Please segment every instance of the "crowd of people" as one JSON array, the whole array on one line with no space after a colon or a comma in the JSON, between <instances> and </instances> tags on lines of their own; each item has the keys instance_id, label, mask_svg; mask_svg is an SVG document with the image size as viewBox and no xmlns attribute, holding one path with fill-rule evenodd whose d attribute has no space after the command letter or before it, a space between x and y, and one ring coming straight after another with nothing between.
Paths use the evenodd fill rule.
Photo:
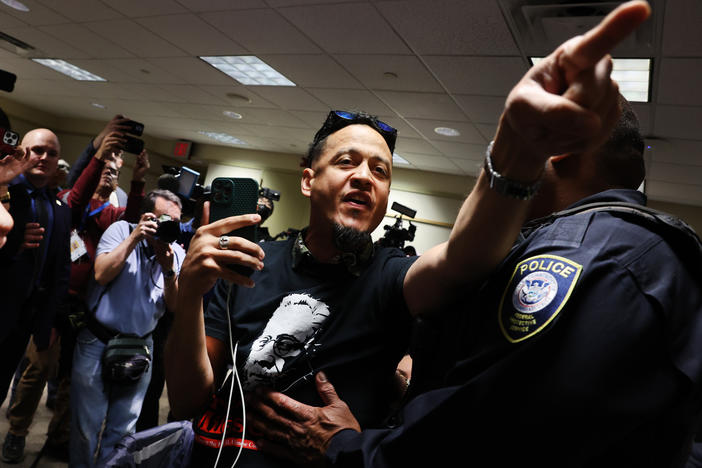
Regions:
<instances>
[{"instance_id":1,"label":"crowd of people","mask_svg":"<svg viewBox=\"0 0 702 468\"><path fill-rule=\"evenodd\" d=\"M161 235L160 222L181 220L181 198L164 189L144 193L149 161L145 151L136 160L129 194L116 195L125 118L117 115L88 145L64 181L58 171L61 150L57 136L47 128L28 131L17 151L0 160L0 191L10 203L0 210L0 268L4 300L0 394L4 399L14 375L19 375L9 408L10 428L3 445L3 461L21 461L25 438L45 384L58 366L56 404L45 448L70 460L70 466L174 466L291 466L384 467L462 464L481 466L696 466L694 443L702 410L702 244L693 230L676 218L647 208L645 195L636 190L644 179L643 140L636 115L611 78L611 50L649 16L648 4L635 0L619 7L590 32L568 41L526 73L511 91L477 182L460 209L448 240L417 256L373 244L370 234L385 216L392 178L392 155L398 135L393 127L364 112L331 110L308 148L300 189L311 205L307 227L286 240L258 242L231 235L233 230L262 223L261 214L240 215L209 222L209 202L205 202L191 238L184 243ZM150 392L151 375L164 366L172 423L151 429L157 422L136 426L147 400L159 397L162 381ZM164 348L153 344L160 322L167 336Z\"/></svg>"}]
</instances>

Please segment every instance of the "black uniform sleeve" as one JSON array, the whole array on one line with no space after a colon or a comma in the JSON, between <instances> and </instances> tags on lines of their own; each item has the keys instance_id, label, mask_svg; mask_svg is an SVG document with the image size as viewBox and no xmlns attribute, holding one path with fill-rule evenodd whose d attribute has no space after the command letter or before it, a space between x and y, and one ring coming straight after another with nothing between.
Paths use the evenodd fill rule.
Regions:
<instances>
[{"instance_id":1,"label":"black uniform sleeve","mask_svg":"<svg viewBox=\"0 0 702 468\"><path fill-rule=\"evenodd\" d=\"M205 326L205 332L207 336L217 339L228 344L229 336L229 329L227 315L228 306L227 301L228 290L230 286L232 287L230 305L233 301L233 298L236 293L237 286L220 279L218 280L213 289L211 298L204 314Z\"/></svg>"},{"instance_id":2,"label":"black uniform sleeve","mask_svg":"<svg viewBox=\"0 0 702 468\"><path fill-rule=\"evenodd\" d=\"M87 166L94 155L97 151L97 149L93 147L92 138L77 160L72 166L67 179L67 184L72 187L75 183L82 172Z\"/></svg>"}]
</instances>

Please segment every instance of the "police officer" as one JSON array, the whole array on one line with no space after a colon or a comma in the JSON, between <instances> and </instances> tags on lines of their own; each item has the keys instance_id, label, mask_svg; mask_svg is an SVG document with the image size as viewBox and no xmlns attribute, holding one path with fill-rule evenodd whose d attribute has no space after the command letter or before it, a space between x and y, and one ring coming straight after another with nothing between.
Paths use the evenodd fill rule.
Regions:
<instances>
[{"instance_id":1,"label":"police officer","mask_svg":"<svg viewBox=\"0 0 702 468\"><path fill-rule=\"evenodd\" d=\"M326 406L314 409L272 391L250 406L262 421L251 421L253 430L263 430L265 438L258 447L303 462L326 462L333 466L442 466L459 462L474 466L680 466L684 463L701 404L702 293L698 279L702 260L699 239L687 229L669 226L667 217L639 215L646 197L635 190L644 178L643 143L635 117L627 103L620 99L622 114L612 137L592 150L566 152L548 159L539 191L532 203L530 218L513 250L483 287L464 296L452 317L446 314L435 352L413 370L412 386L419 385L421 393L405 406L399 428L359 431L347 409L323 374L317 376L318 390ZM643 6L634 2L616 11L602 23L606 26ZM582 41L608 36L597 28ZM526 78L514 90L534 87ZM567 207L575 211L539 218ZM526 75L531 79L545 71L537 69ZM444 377L445 362L455 363ZM505 113L509 116L512 90Z\"/></svg>"}]
</instances>

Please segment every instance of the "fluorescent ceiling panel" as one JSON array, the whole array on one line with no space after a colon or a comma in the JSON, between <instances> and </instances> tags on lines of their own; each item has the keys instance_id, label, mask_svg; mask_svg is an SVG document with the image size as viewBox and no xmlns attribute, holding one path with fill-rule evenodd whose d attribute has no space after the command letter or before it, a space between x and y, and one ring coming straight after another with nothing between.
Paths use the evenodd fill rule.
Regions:
<instances>
[{"instance_id":1,"label":"fluorescent ceiling panel","mask_svg":"<svg viewBox=\"0 0 702 468\"><path fill-rule=\"evenodd\" d=\"M649 102L649 95L651 71L651 59L633 59L613 58L613 70L611 76L619 85L619 90L624 97L631 102ZM537 63L543 58L537 57L529 57L533 65Z\"/></svg>"},{"instance_id":2,"label":"fluorescent ceiling panel","mask_svg":"<svg viewBox=\"0 0 702 468\"><path fill-rule=\"evenodd\" d=\"M296 84L255 56L201 56L200 58L219 70L242 84L247 85L286 86L294 86Z\"/></svg>"},{"instance_id":3,"label":"fluorescent ceiling panel","mask_svg":"<svg viewBox=\"0 0 702 468\"><path fill-rule=\"evenodd\" d=\"M108 80L82 69L63 60L57 59L31 59L34 61L77 80L84 81L93 81L104 82Z\"/></svg>"},{"instance_id":4,"label":"fluorescent ceiling panel","mask_svg":"<svg viewBox=\"0 0 702 468\"><path fill-rule=\"evenodd\" d=\"M247 145L247 143L235 137L228 134L222 133L213 132L205 131L199 131L198 133L208 137L219 142L238 145Z\"/></svg>"}]
</instances>

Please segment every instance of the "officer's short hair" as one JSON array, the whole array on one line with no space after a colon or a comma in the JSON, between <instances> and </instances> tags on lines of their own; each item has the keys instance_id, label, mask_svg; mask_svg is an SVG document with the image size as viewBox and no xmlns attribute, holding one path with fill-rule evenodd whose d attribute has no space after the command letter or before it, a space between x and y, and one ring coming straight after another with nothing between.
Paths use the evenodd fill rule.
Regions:
<instances>
[{"instance_id":1,"label":"officer's short hair","mask_svg":"<svg viewBox=\"0 0 702 468\"><path fill-rule=\"evenodd\" d=\"M154 211L156 199L160 197L174 203L182 210L182 204L178 196L172 192L168 190L160 189L155 189L148 193L145 197L142 203L140 212L141 214Z\"/></svg>"},{"instance_id":2,"label":"officer's short hair","mask_svg":"<svg viewBox=\"0 0 702 468\"><path fill-rule=\"evenodd\" d=\"M612 186L633 189L637 189L645 177L645 167L643 154L645 145L644 139L640 131L639 121L631 105L621 94L619 100L621 115L610 136L598 153L597 160L598 170L605 181Z\"/></svg>"}]
</instances>

